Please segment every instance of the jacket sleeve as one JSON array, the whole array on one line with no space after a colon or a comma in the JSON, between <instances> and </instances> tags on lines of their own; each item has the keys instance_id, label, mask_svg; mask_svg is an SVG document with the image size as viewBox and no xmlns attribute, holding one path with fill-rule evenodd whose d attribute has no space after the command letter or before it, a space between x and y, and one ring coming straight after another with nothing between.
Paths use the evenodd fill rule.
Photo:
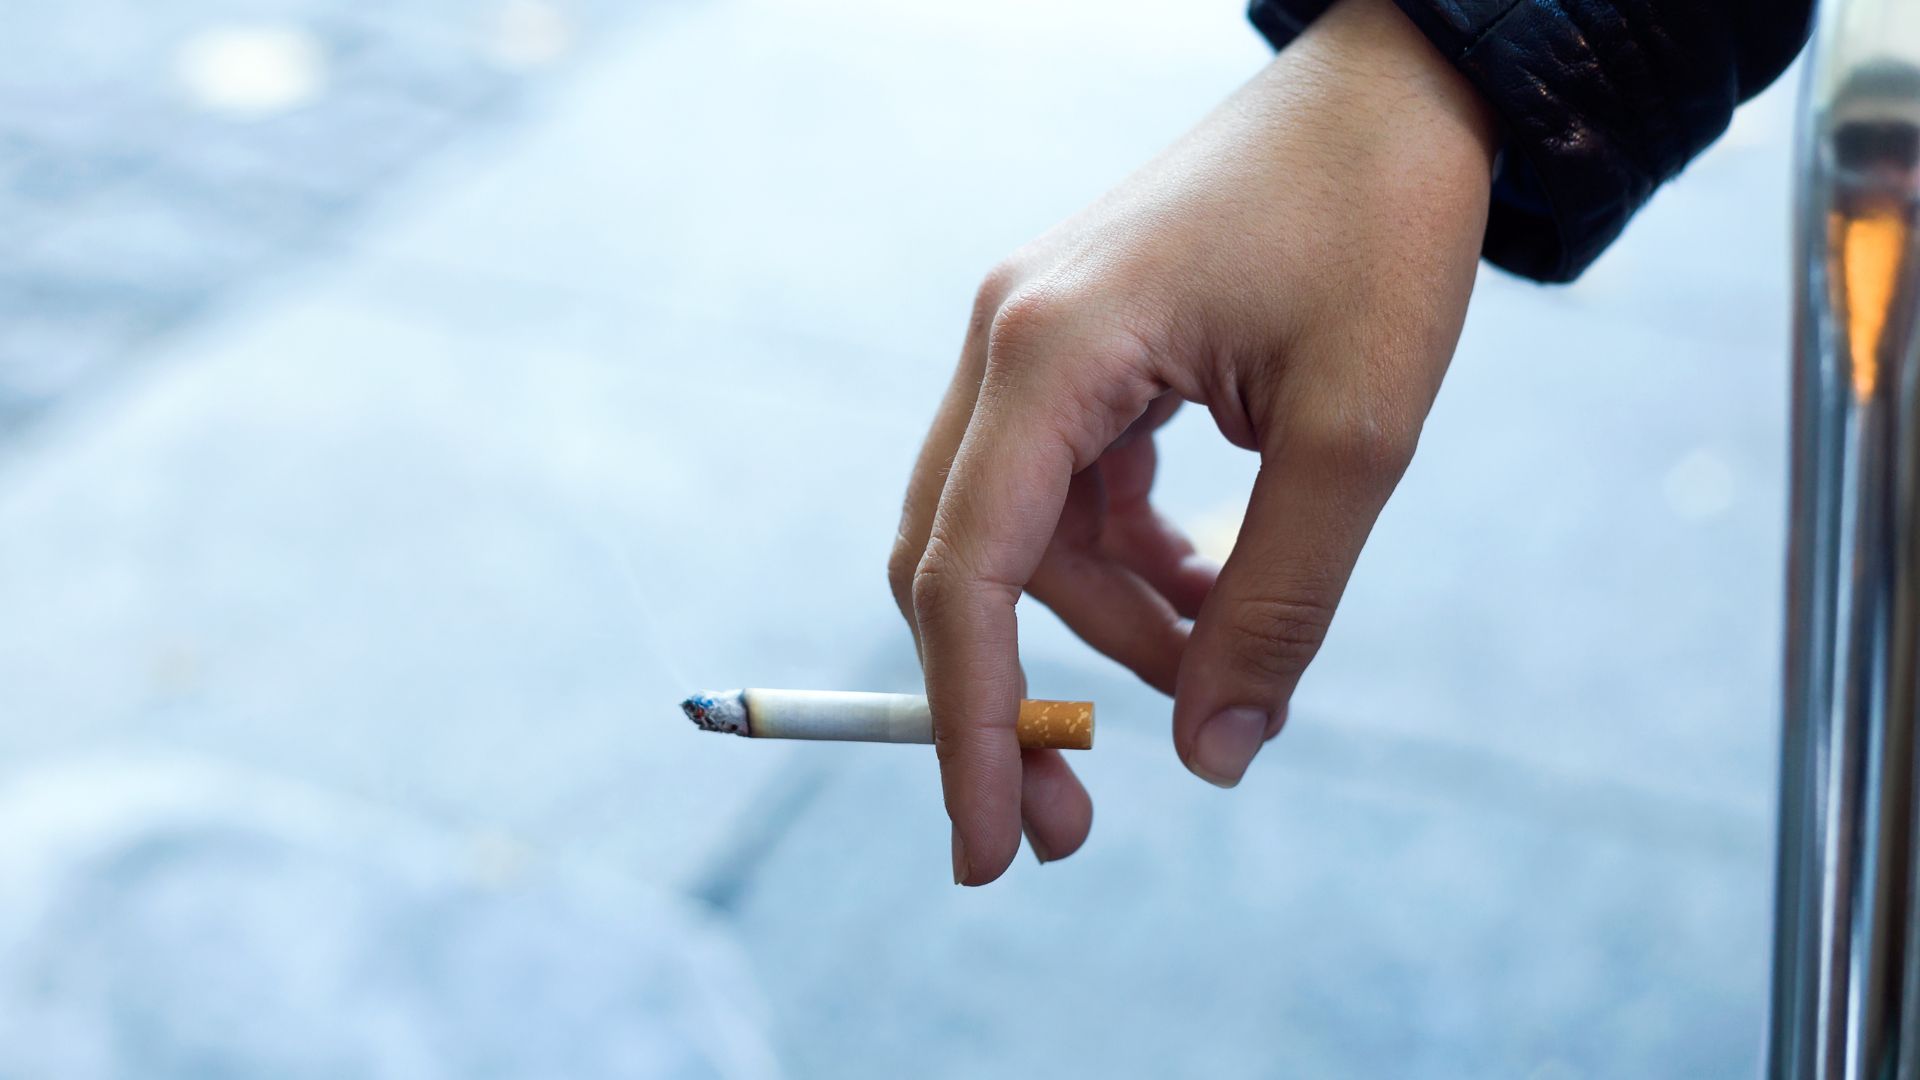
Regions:
<instances>
[{"instance_id":1,"label":"jacket sleeve","mask_svg":"<svg viewBox=\"0 0 1920 1080\"><path fill-rule=\"evenodd\" d=\"M1503 146L1483 255L1510 272L1546 282L1572 281L1600 254L1659 185L1672 177L1725 130L1735 106L1769 85L1797 55L1809 32L1813 0L1394 0L1440 51L1476 86L1502 120ZM1251 0L1250 17L1275 48L1284 46L1333 0Z\"/></svg>"}]
</instances>

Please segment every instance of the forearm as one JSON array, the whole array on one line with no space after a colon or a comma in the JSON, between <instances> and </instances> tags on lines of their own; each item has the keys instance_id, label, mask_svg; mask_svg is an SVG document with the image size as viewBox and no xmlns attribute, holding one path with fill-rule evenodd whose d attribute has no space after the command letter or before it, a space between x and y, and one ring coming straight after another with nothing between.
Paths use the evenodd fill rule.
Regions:
<instances>
[{"instance_id":1,"label":"forearm","mask_svg":"<svg viewBox=\"0 0 1920 1080\"><path fill-rule=\"evenodd\" d=\"M1735 106L1765 87L1787 66L1806 38L1812 0L1500 0L1396 0L1442 56L1476 86L1500 120L1504 164L1495 184L1485 257L1505 269L1544 281L1571 281L1609 244L1656 188L1672 177L1724 130ZM1276 46L1285 45L1323 8L1327 0L1254 0L1250 15Z\"/></svg>"}]
</instances>

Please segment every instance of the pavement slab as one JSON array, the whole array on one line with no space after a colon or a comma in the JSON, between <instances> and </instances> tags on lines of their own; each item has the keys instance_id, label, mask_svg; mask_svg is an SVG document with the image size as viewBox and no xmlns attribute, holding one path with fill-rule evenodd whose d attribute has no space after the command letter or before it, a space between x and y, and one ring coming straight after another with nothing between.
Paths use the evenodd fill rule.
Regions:
<instances>
[{"instance_id":1,"label":"pavement slab","mask_svg":"<svg viewBox=\"0 0 1920 1080\"><path fill-rule=\"evenodd\" d=\"M911 690L914 656L881 577L906 473L952 362L974 282L996 259L1114 182L1254 69L1265 52L1231 6L1205 14L1161 0L922 9L862 0L671 5L614 34L532 113L383 180L380 200L317 244L311 264L191 321L0 448L0 781L100 752L186 751L375 803L458 836L497 837L705 905L742 948L769 1000L775 1046L791 1075L1716 1076L1752 1071L1764 991L1784 476L1788 89L1771 92L1575 288L1545 290L1483 272L1458 358L1411 471L1381 520L1291 722L1236 793L1220 794L1184 773L1167 745L1167 704L1023 604L1022 647L1036 691L1100 701L1100 748L1080 759L1100 812L1085 852L982 891L952 889L932 757L921 749L771 746L699 735L672 708L688 688L749 684ZM1162 501L1212 551L1230 546L1254 466L1192 409L1164 430ZM189 227L133 201L107 239L146 243L185 280L251 259L246 245L185 250ZM61 246L78 299L114 285L112 247Z\"/></svg>"}]
</instances>

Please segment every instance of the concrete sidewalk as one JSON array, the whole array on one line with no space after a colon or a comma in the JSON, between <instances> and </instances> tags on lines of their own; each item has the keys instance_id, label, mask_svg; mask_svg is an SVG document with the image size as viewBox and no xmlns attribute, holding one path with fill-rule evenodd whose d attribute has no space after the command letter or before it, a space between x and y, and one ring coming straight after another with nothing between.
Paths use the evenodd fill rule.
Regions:
<instances>
[{"instance_id":1,"label":"concrete sidewalk","mask_svg":"<svg viewBox=\"0 0 1920 1080\"><path fill-rule=\"evenodd\" d=\"M591 864L716 909L770 1003L772 1042L792 1076L1726 1076L1754 1070L1765 985L1783 469L1788 92L1774 91L1577 288L1548 291L1484 274L1462 348L1413 468L1379 526L1289 729L1233 794L1206 788L1172 758L1165 703L1075 642L1041 611L1023 611L1023 644L1036 689L1099 698L1102 744L1083 764L1100 816L1085 853L981 891L952 889L932 757L909 748L779 747L699 736L671 708L688 687L739 684L911 688L916 673L881 574L908 466L949 370L974 280L998 257L1120 178L1263 62L1264 49L1229 5L989 2L935 10L863 0L743 1L664 8L616 38L524 125L455 147L390 191L317 269L181 335L122 380L49 417L0 459L0 782L94 752L189 751L368 800L451 831ZM1164 502L1215 547L1228 543L1253 465L1195 413L1166 433Z\"/></svg>"}]
</instances>

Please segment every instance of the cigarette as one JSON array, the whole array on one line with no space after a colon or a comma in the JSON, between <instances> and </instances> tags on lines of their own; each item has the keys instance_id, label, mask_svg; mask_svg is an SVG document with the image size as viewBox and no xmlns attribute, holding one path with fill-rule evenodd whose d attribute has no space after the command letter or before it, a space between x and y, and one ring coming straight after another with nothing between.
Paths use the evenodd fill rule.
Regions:
<instances>
[{"instance_id":1,"label":"cigarette","mask_svg":"<svg viewBox=\"0 0 1920 1080\"><path fill-rule=\"evenodd\" d=\"M695 693L682 702L682 710L700 729L757 738L932 744L934 726L926 697L912 695L834 691L749 689L737 691ZM1016 730L1022 748L1091 749L1095 711L1092 702L1025 700L1020 703Z\"/></svg>"}]
</instances>

